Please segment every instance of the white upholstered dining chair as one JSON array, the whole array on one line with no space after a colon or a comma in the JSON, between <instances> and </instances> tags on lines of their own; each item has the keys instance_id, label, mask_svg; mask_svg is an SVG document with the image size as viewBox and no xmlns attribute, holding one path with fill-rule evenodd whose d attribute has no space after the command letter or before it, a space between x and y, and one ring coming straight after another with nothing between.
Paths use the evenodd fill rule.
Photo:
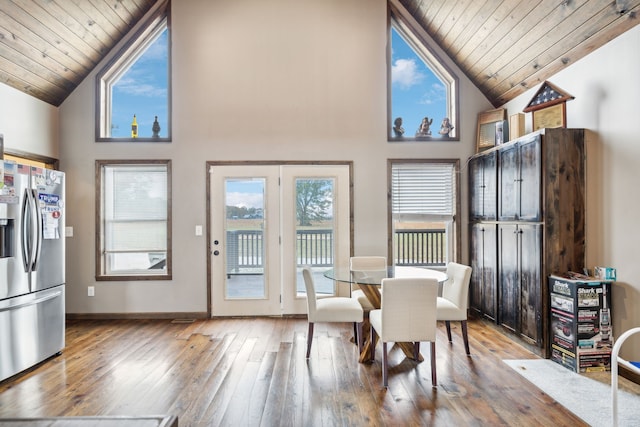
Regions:
<instances>
[{"instance_id":1,"label":"white upholstered dining chair","mask_svg":"<svg viewBox=\"0 0 640 427\"><path fill-rule=\"evenodd\" d=\"M313 339L314 324L317 322L345 322L354 323L356 334L356 341L358 344L358 353L361 353L363 344L362 325L364 315L362 307L357 301L347 297L335 297L317 298L314 281L310 267L305 267L302 272L306 290L308 317L308 324L307 347L306 358L309 358Z\"/></svg>"},{"instance_id":2,"label":"white upholstered dining chair","mask_svg":"<svg viewBox=\"0 0 640 427\"><path fill-rule=\"evenodd\" d=\"M362 279L367 272L378 271L386 271L387 267L387 259L383 256L355 256L350 258L350 268L355 280ZM374 308L357 283L351 283L351 297L359 302L366 313Z\"/></svg>"},{"instance_id":3,"label":"white upholstered dining chair","mask_svg":"<svg viewBox=\"0 0 640 427\"><path fill-rule=\"evenodd\" d=\"M442 296L437 298L437 320L445 322L448 340L452 342L450 321L460 321L462 333L466 354L470 355L467 326L468 293L472 268L466 265L450 262L446 268L447 279L442 288Z\"/></svg>"},{"instance_id":4,"label":"white upholstered dining chair","mask_svg":"<svg viewBox=\"0 0 640 427\"><path fill-rule=\"evenodd\" d=\"M422 278L388 278L382 280L382 305L380 309L370 311L369 316L371 327L370 342L375 343L377 334L382 342L383 358L382 364L383 386L388 387L388 342L413 342L414 359L418 360L420 352L420 341L430 342L430 351L432 382L433 387L437 387L436 364L436 301L438 294L438 283L436 279ZM375 353L375 346L371 344L370 353L370 359L374 361Z\"/></svg>"}]
</instances>

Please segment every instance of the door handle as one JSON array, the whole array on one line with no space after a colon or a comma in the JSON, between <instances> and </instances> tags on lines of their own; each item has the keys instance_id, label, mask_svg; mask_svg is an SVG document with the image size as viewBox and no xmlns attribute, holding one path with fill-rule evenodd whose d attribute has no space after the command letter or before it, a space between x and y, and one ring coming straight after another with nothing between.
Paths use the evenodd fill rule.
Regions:
<instances>
[{"instance_id":1,"label":"door handle","mask_svg":"<svg viewBox=\"0 0 640 427\"><path fill-rule=\"evenodd\" d=\"M218 256L220 252L217 250L216 249L213 253L214 256Z\"/></svg>"}]
</instances>

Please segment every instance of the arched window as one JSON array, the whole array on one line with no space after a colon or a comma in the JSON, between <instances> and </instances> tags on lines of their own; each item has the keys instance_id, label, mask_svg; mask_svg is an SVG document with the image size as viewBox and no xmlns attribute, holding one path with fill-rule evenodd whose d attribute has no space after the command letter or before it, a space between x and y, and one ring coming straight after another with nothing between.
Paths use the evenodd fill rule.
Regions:
<instances>
[{"instance_id":1,"label":"arched window","mask_svg":"<svg viewBox=\"0 0 640 427\"><path fill-rule=\"evenodd\" d=\"M459 140L457 95L458 87L457 78L428 47L424 31L411 23L411 18L391 7L389 33L390 58L388 71L389 89L388 116L388 135L390 141L417 140Z\"/></svg>"},{"instance_id":2,"label":"arched window","mask_svg":"<svg viewBox=\"0 0 640 427\"><path fill-rule=\"evenodd\" d=\"M96 112L96 141L101 142L121 141L152 142L170 142L171 138L171 76L170 69L171 57L170 53L169 2L164 2L152 14L147 22L97 75L96 84L97 107Z\"/></svg>"}]
</instances>

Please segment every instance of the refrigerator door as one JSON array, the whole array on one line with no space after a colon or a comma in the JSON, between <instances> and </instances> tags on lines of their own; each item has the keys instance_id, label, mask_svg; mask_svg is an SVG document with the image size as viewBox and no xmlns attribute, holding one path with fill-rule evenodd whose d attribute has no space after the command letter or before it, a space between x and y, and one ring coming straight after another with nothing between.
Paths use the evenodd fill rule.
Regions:
<instances>
[{"instance_id":1,"label":"refrigerator door","mask_svg":"<svg viewBox=\"0 0 640 427\"><path fill-rule=\"evenodd\" d=\"M31 172L32 187L37 193L38 216L41 220L40 239L31 276L31 286L33 291L45 289L65 283L65 236L64 232L65 226L64 201L65 193L64 172L32 167Z\"/></svg>"},{"instance_id":2,"label":"refrigerator door","mask_svg":"<svg viewBox=\"0 0 640 427\"><path fill-rule=\"evenodd\" d=\"M24 263L24 251L22 241L23 220L21 214L25 194L30 185L29 170L25 169L22 174L14 165L12 169L5 168L5 183L9 175L13 182L14 194L20 198L12 203L0 203L0 221L6 222L4 231L5 247L3 255L0 259L0 300L30 293L29 277L26 271L27 267Z\"/></svg>"},{"instance_id":3,"label":"refrigerator door","mask_svg":"<svg viewBox=\"0 0 640 427\"><path fill-rule=\"evenodd\" d=\"M10 299L0 300L0 381L16 374L62 351L65 345L64 325L65 315L65 286L59 286L42 292L31 293Z\"/></svg>"}]
</instances>

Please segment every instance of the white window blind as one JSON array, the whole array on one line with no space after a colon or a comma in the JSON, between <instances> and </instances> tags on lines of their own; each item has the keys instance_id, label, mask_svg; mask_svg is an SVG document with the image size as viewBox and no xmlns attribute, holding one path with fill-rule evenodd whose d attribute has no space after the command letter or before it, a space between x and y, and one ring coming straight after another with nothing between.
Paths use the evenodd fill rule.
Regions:
<instances>
[{"instance_id":1,"label":"white window blind","mask_svg":"<svg viewBox=\"0 0 640 427\"><path fill-rule=\"evenodd\" d=\"M398 214L438 215L450 217L454 215L455 210L454 206L455 196L454 192L455 174L454 164L445 163L405 163L392 165L392 213Z\"/></svg>"},{"instance_id":2,"label":"white window blind","mask_svg":"<svg viewBox=\"0 0 640 427\"><path fill-rule=\"evenodd\" d=\"M110 238L107 242L107 251L165 251L167 244L166 228L167 212L167 172L165 166L143 166L120 166L107 168L107 186L111 181L113 202L107 212L107 223L111 227L107 234Z\"/></svg>"},{"instance_id":3,"label":"white window blind","mask_svg":"<svg viewBox=\"0 0 640 427\"><path fill-rule=\"evenodd\" d=\"M108 276L121 277L125 276L132 277L139 276L165 278L170 278L170 221L169 198L171 193L170 184L170 163L151 161L147 163L109 163L105 161L98 161L101 175L101 179L100 252L100 264L97 268L96 277L108 280Z\"/></svg>"}]
</instances>

